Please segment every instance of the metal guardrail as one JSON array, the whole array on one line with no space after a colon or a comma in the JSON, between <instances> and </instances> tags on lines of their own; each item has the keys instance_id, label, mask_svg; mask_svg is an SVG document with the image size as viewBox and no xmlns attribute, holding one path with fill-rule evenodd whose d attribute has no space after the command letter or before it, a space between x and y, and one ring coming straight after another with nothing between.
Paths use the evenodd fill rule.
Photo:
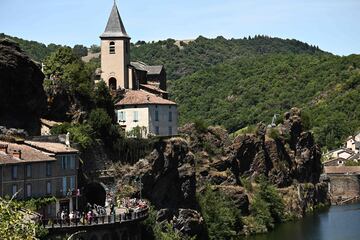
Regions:
<instances>
[{"instance_id":1,"label":"metal guardrail","mask_svg":"<svg viewBox=\"0 0 360 240\"><path fill-rule=\"evenodd\" d=\"M149 209L147 208L140 211L135 211L127 213L115 214L96 216L91 219L87 220L83 217L84 218L77 218L71 221L69 219L65 220L62 220L58 218L49 219L45 219L41 222L43 226L47 229L68 228L73 228L85 226L89 226L106 225L113 224L130 222L139 220L147 218L148 216Z\"/></svg>"}]
</instances>

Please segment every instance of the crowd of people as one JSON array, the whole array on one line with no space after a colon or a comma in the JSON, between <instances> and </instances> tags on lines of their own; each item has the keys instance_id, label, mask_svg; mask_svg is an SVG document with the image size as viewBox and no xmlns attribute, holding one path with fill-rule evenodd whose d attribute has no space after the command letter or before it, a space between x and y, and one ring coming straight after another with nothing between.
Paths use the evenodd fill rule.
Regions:
<instances>
[{"instance_id":1,"label":"crowd of people","mask_svg":"<svg viewBox=\"0 0 360 240\"><path fill-rule=\"evenodd\" d=\"M118 201L118 210L114 203L110 202L107 207L103 207L99 205L94 204L92 205L88 203L85 210L81 212L76 210L69 212L65 209L57 213L57 223L63 225L85 224L89 224L107 221L114 221L117 219L124 221L134 219L140 217L143 212L143 210L147 209L147 205L146 201L140 199L132 198L123 198Z\"/></svg>"}]
</instances>

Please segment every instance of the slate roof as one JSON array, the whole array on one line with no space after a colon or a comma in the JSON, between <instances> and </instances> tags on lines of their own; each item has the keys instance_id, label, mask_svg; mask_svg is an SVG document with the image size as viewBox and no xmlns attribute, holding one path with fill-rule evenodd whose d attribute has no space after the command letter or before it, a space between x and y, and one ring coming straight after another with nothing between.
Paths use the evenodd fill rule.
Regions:
<instances>
[{"instance_id":1,"label":"slate roof","mask_svg":"<svg viewBox=\"0 0 360 240\"><path fill-rule=\"evenodd\" d=\"M155 95L142 90L127 90L124 95L124 98L119 101L114 105L116 106L137 105L176 105L176 103L166 99L159 97Z\"/></svg>"},{"instance_id":2,"label":"slate roof","mask_svg":"<svg viewBox=\"0 0 360 240\"><path fill-rule=\"evenodd\" d=\"M136 68L136 69L141 71L145 71L150 75L159 75L163 69L165 67L162 65L158 65L150 66L142 62L138 61L134 62L131 62L131 65Z\"/></svg>"},{"instance_id":3,"label":"slate roof","mask_svg":"<svg viewBox=\"0 0 360 240\"><path fill-rule=\"evenodd\" d=\"M41 162L52 161L56 161L56 158L39 150L24 144L11 143L0 141L0 144L9 146L8 147L8 153L5 153L0 151L0 165L5 164L17 164L26 163ZM12 154L14 151L18 151L20 150L21 152L21 159L18 158L13 156Z\"/></svg>"},{"instance_id":4,"label":"slate roof","mask_svg":"<svg viewBox=\"0 0 360 240\"><path fill-rule=\"evenodd\" d=\"M114 1L114 4L109 17L107 25L104 32L100 37L101 38L110 38L115 37L130 38L127 33L125 29L124 25L120 16L116 3Z\"/></svg>"}]
</instances>

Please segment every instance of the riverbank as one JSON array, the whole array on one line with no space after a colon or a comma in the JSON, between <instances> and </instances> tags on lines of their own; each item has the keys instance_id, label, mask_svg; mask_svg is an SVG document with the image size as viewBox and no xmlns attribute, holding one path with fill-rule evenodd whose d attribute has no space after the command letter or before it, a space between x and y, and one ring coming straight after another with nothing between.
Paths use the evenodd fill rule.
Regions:
<instances>
[{"instance_id":1,"label":"riverbank","mask_svg":"<svg viewBox=\"0 0 360 240\"><path fill-rule=\"evenodd\" d=\"M360 203L338 206L332 206L327 210L323 210L307 216L304 218L294 222L290 222L278 225L274 230L266 234L255 235L244 238L247 240L276 240L281 239L304 240L358 240L360 235L360 230L359 226L360 218Z\"/></svg>"}]
</instances>

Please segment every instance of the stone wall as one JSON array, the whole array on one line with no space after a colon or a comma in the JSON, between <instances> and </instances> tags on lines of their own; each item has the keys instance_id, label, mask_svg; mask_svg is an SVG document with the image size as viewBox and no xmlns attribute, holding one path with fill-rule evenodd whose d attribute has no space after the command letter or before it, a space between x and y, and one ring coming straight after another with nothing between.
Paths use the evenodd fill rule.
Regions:
<instances>
[{"instance_id":1,"label":"stone wall","mask_svg":"<svg viewBox=\"0 0 360 240\"><path fill-rule=\"evenodd\" d=\"M337 199L341 197L343 199L352 198L358 196L360 196L360 175L329 175L330 181L330 192L333 199Z\"/></svg>"}]
</instances>

